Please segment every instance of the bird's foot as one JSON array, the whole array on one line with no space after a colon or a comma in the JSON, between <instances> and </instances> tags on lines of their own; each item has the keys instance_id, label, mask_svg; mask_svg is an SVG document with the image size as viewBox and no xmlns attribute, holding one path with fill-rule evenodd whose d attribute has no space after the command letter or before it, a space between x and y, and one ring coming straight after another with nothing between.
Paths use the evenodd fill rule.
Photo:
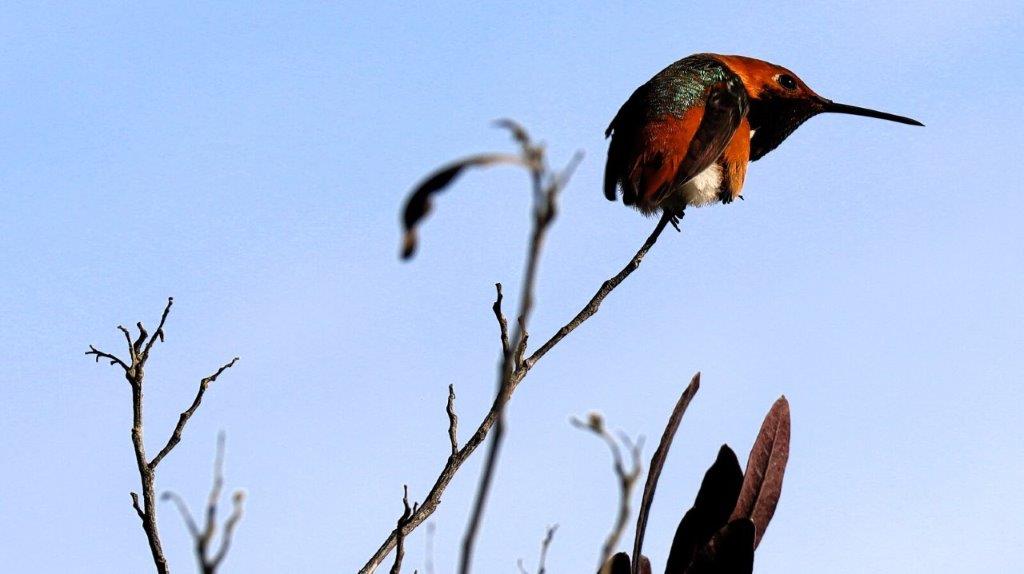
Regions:
<instances>
[{"instance_id":1,"label":"bird's foot","mask_svg":"<svg viewBox=\"0 0 1024 574\"><path fill-rule=\"evenodd\" d=\"M733 201L733 197L731 191L722 191L718 193L719 200L724 204L729 204Z\"/></svg>"},{"instance_id":2,"label":"bird's foot","mask_svg":"<svg viewBox=\"0 0 1024 574\"><path fill-rule=\"evenodd\" d=\"M677 212L671 213L669 217L669 223L674 227L677 232L681 232L680 223L684 215L685 215L684 210L680 210Z\"/></svg>"}]
</instances>

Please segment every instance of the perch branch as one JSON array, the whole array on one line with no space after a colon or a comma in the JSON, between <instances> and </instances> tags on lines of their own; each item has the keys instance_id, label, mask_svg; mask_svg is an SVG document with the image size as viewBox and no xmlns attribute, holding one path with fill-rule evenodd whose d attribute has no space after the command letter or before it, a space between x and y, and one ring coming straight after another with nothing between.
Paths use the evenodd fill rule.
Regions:
<instances>
[{"instance_id":1,"label":"perch branch","mask_svg":"<svg viewBox=\"0 0 1024 574\"><path fill-rule=\"evenodd\" d=\"M526 359L523 366L527 371L531 368L558 343L597 312L605 298L633 272L637 269L648 252L655 244L671 218L667 213L661 218L653 231L641 247L621 271L608 280L604 282L588 303L574 318L561 328L545 343Z\"/></svg>"},{"instance_id":2,"label":"perch branch","mask_svg":"<svg viewBox=\"0 0 1024 574\"><path fill-rule=\"evenodd\" d=\"M621 271L603 283L583 309L530 356L524 359L509 376L507 385L503 385L495 400L473 433L457 452L449 457L418 509L402 529L402 534L407 535L425 521L437 508L446 489L461 467L488 435L498 419L508 399L536 363L563 339L597 312L603 300L637 268L658 239L670 220L670 216L663 216L650 235ZM360 570L360 574L369 574L375 571L396 545L398 529L394 529L387 537ZM560 186L564 186L568 180L568 173L564 173L557 180Z\"/></svg>"}]
</instances>

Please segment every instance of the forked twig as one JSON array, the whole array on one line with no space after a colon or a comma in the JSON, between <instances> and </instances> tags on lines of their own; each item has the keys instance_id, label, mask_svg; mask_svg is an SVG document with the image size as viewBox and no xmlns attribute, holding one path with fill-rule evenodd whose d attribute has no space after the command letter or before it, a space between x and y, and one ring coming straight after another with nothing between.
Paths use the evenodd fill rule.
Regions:
<instances>
[{"instance_id":1,"label":"forked twig","mask_svg":"<svg viewBox=\"0 0 1024 574\"><path fill-rule=\"evenodd\" d=\"M119 324L118 329L125 337L130 362L126 362L112 354L102 351L91 345L86 353L95 357L96 361L102 358L121 368L132 392L132 422L131 437L141 485L141 505L139 493L131 492L132 506L141 521L158 574L167 574L169 568L163 551L158 529L155 490L155 479L157 467L180 441L187 422L199 407L207 389L223 372L235 364L237 357L200 381L199 390L190 407L179 416L179 420L164 446L152 460L147 459L144 441L143 394L145 366L156 341L164 341L164 328L174 300L169 297L156 330L151 336L141 322L136 323L138 334L134 341L129 330Z\"/></svg>"},{"instance_id":2,"label":"forked twig","mask_svg":"<svg viewBox=\"0 0 1024 574\"><path fill-rule=\"evenodd\" d=\"M592 432L608 445L613 457L613 468L619 485L619 504L616 519L613 527L603 544L598 563L598 571L612 555L627 526L631 508L632 492L643 469L641 458L643 438L633 441L622 432L618 441L607 430L602 417L597 413L591 413L585 422L575 417L569 420L578 428ZM630 453L630 468L626 468L622 446Z\"/></svg>"},{"instance_id":3,"label":"forked twig","mask_svg":"<svg viewBox=\"0 0 1024 574\"><path fill-rule=\"evenodd\" d=\"M226 556L232 542L234 532L242 517L245 496L244 491L238 490L232 495L233 511L223 525L219 547L212 557L209 552L217 531L216 516L224 481L223 474L225 443L224 433L222 431L218 436L212 486L207 501L204 526L201 531L180 495L170 491L162 493L162 499L172 501L179 511L193 540L194 551L199 569L202 574L215 574Z\"/></svg>"}]
</instances>

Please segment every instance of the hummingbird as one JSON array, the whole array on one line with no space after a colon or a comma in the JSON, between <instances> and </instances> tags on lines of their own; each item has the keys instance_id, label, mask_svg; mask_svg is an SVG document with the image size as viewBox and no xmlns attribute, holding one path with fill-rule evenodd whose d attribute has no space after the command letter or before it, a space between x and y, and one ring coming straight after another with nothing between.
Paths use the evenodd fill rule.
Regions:
<instances>
[{"instance_id":1,"label":"hummingbird","mask_svg":"<svg viewBox=\"0 0 1024 574\"><path fill-rule=\"evenodd\" d=\"M702 53L683 58L665 68L633 92L612 120L604 135L610 139L603 190L608 200L615 201L620 188L623 202L648 215L662 211L676 227L687 206L703 206L720 202L727 204L740 196L749 162L757 160L777 147L806 120L821 113L844 113L921 126L920 122L910 118L832 101L818 95L789 69L761 60L743 56Z\"/></svg>"}]
</instances>

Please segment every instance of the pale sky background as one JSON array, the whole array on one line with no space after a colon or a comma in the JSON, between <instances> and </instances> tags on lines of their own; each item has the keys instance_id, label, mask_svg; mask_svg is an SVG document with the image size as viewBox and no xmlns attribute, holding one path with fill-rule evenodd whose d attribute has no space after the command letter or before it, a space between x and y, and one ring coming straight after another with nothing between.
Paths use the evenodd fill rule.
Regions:
<instances>
[{"instance_id":1,"label":"pale sky background","mask_svg":"<svg viewBox=\"0 0 1024 574\"><path fill-rule=\"evenodd\" d=\"M704 383L679 432L656 498L645 547L660 572L675 527L721 443L729 442L744 460L766 410L781 393L793 404L792 451L779 510L757 554L757 572L1017 572L1024 511L1024 352L1024 200L1020 180L1024 7L1009 1L946 3L730 3L461 5L363 4L169 6L153 3L5 3L0 10L0 343L5 353L0 384L0 564L9 572L148 572L151 559L127 493L138 486L129 438L130 393L119 373L82 355L89 343L122 352L117 324L155 323L169 294L177 303L147 373L148 443L159 448L202 377L236 354L242 360L212 388L177 450L160 467L159 488L177 490L196 507L205 499L217 430L228 433L227 485L249 490L249 505L223 572L352 572L371 555L399 515L402 483L420 500L446 458L445 386L455 383L464 439L483 413L493 390L499 342L490 309L495 281L517 286L528 225L528 179L510 167L469 175L444 197L423 229L421 256L410 265L398 262L398 213L403 197L425 172L462 153L515 148L491 120L513 116L548 143L552 162L564 163L577 148L588 154L568 189L541 268L533 341L542 340L575 312L631 255L655 223L601 196L605 126L632 90L666 65L695 51L740 52L786 65L825 97L918 118L926 129L846 116L818 116L748 172L744 202L689 212L681 235L668 231L639 271L608 299L599 314L536 366L511 404L508 438L479 544L476 572L514 572L517 557L533 565L546 525L560 524L549 558L550 572L589 572L614 517L616 488L604 445L568 425L568 417L599 409L613 426L656 441L678 392L698 369ZM479 465L472 463L455 481L435 516L435 571L453 572ZM193 569L189 540L173 508L164 502L160 519L167 554L177 573ZM425 568L425 528L409 538L406 571Z\"/></svg>"}]
</instances>

